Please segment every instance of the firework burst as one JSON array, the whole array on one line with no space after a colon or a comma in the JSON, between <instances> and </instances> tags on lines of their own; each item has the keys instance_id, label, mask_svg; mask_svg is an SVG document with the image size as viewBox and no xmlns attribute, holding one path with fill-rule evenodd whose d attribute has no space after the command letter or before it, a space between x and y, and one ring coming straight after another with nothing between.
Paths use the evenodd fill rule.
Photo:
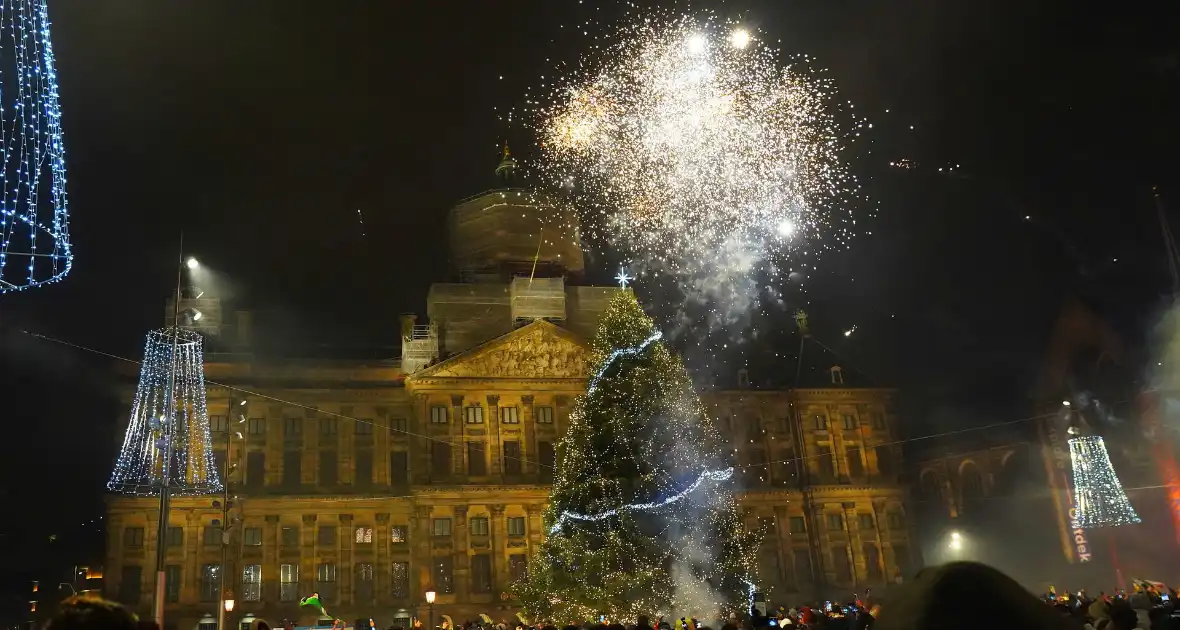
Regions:
<instances>
[{"instance_id":1,"label":"firework burst","mask_svg":"<svg viewBox=\"0 0 1180 630\"><path fill-rule=\"evenodd\" d=\"M864 125L835 100L831 82L818 75L805 56L780 64L777 50L760 42L756 35L724 21L681 17L665 20L648 18L622 31L610 46L550 90L536 117L541 144L539 169L550 184L570 189L583 215L583 231L624 252L643 268L673 278L686 296L699 296L732 312L750 309L759 292L826 249L846 244L855 223L851 208L860 197L859 185L844 163L844 147Z\"/></svg>"}]
</instances>

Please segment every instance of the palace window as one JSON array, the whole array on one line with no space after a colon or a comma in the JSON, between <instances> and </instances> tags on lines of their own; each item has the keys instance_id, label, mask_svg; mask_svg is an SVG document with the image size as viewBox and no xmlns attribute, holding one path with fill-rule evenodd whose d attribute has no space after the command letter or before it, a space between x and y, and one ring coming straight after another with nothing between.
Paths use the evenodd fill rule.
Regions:
<instances>
[{"instance_id":1,"label":"palace window","mask_svg":"<svg viewBox=\"0 0 1180 630\"><path fill-rule=\"evenodd\" d=\"M448 411L446 406L439 405L431 407L431 422L434 424L448 424Z\"/></svg>"},{"instance_id":2,"label":"palace window","mask_svg":"<svg viewBox=\"0 0 1180 630\"><path fill-rule=\"evenodd\" d=\"M540 477L544 480L552 480L555 470L555 451L552 442L538 442L537 447L537 461Z\"/></svg>"},{"instance_id":3,"label":"palace window","mask_svg":"<svg viewBox=\"0 0 1180 630\"><path fill-rule=\"evenodd\" d=\"M511 407L500 407L500 422L506 424L519 424L519 411L518 407L513 406Z\"/></svg>"},{"instance_id":4,"label":"palace window","mask_svg":"<svg viewBox=\"0 0 1180 630\"><path fill-rule=\"evenodd\" d=\"M828 420L826 415L822 414L816 414L812 416L813 420L813 428L816 430L827 430L828 426Z\"/></svg>"},{"instance_id":5,"label":"palace window","mask_svg":"<svg viewBox=\"0 0 1180 630\"><path fill-rule=\"evenodd\" d=\"M329 486L336 485L338 481L338 473L336 452L332 450L321 450L319 456L319 481L320 485Z\"/></svg>"},{"instance_id":6,"label":"palace window","mask_svg":"<svg viewBox=\"0 0 1180 630\"><path fill-rule=\"evenodd\" d=\"M407 542L407 526L401 525L395 525L391 527L391 542L397 544L402 544Z\"/></svg>"},{"instance_id":7,"label":"palace window","mask_svg":"<svg viewBox=\"0 0 1180 630\"><path fill-rule=\"evenodd\" d=\"M301 473L302 469L302 452L295 450L288 450L283 452L283 463L282 480L283 486L289 489L298 488L302 483Z\"/></svg>"},{"instance_id":8,"label":"palace window","mask_svg":"<svg viewBox=\"0 0 1180 630\"><path fill-rule=\"evenodd\" d=\"M121 571L119 588L118 589L118 598L120 602L132 606L138 605L142 593L142 567L135 565L124 565Z\"/></svg>"},{"instance_id":9,"label":"palace window","mask_svg":"<svg viewBox=\"0 0 1180 630\"><path fill-rule=\"evenodd\" d=\"M396 486L408 484L409 480L408 473L408 453L405 451L394 451L390 453L390 484Z\"/></svg>"},{"instance_id":10,"label":"palace window","mask_svg":"<svg viewBox=\"0 0 1180 630\"><path fill-rule=\"evenodd\" d=\"M390 428L391 434L395 437L403 437L408 431L408 420L404 417L395 417L390 420Z\"/></svg>"},{"instance_id":11,"label":"palace window","mask_svg":"<svg viewBox=\"0 0 1180 630\"><path fill-rule=\"evenodd\" d=\"M804 516L791 516L789 519L789 530L791 534L806 534L806 524Z\"/></svg>"},{"instance_id":12,"label":"palace window","mask_svg":"<svg viewBox=\"0 0 1180 630\"><path fill-rule=\"evenodd\" d=\"M266 418L250 418L248 422L248 433L251 435L262 435L265 433L266 423Z\"/></svg>"},{"instance_id":13,"label":"palace window","mask_svg":"<svg viewBox=\"0 0 1180 630\"><path fill-rule=\"evenodd\" d=\"M433 567L434 585L439 593L449 594L454 592L453 569L453 557L449 555L433 557Z\"/></svg>"},{"instance_id":14,"label":"palace window","mask_svg":"<svg viewBox=\"0 0 1180 630\"><path fill-rule=\"evenodd\" d=\"M484 442L480 441L478 442L468 442L467 446L468 456L468 474L472 476L483 476L487 475L487 468L486 451Z\"/></svg>"},{"instance_id":15,"label":"palace window","mask_svg":"<svg viewBox=\"0 0 1180 630\"><path fill-rule=\"evenodd\" d=\"M451 444L444 442L432 442L432 475L436 478L444 478L448 477L452 474L451 465Z\"/></svg>"},{"instance_id":16,"label":"palace window","mask_svg":"<svg viewBox=\"0 0 1180 630\"><path fill-rule=\"evenodd\" d=\"M873 429L882 429L886 428L885 414L880 412L874 412L871 416L871 421Z\"/></svg>"},{"instance_id":17,"label":"palace window","mask_svg":"<svg viewBox=\"0 0 1180 630\"><path fill-rule=\"evenodd\" d=\"M539 424L553 424L554 418L554 408L550 406L542 406L538 407L535 407L535 422Z\"/></svg>"},{"instance_id":18,"label":"palace window","mask_svg":"<svg viewBox=\"0 0 1180 630\"><path fill-rule=\"evenodd\" d=\"M828 514L826 517L828 531L840 531L844 529L844 520L842 514Z\"/></svg>"},{"instance_id":19,"label":"palace window","mask_svg":"<svg viewBox=\"0 0 1180 630\"><path fill-rule=\"evenodd\" d=\"M283 527L281 530L281 544L284 549L295 549L299 547L300 541L299 531L298 528L292 527Z\"/></svg>"},{"instance_id":20,"label":"palace window","mask_svg":"<svg viewBox=\"0 0 1180 630\"><path fill-rule=\"evenodd\" d=\"M508 536L524 536L526 533L526 523L524 517L508 517L507 522Z\"/></svg>"},{"instance_id":21,"label":"palace window","mask_svg":"<svg viewBox=\"0 0 1180 630\"><path fill-rule=\"evenodd\" d=\"M166 603L175 603L179 602L182 583L182 567L179 565L165 565Z\"/></svg>"},{"instance_id":22,"label":"palace window","mask_svg":"<svg viewBox=\"0 0 1180 630\"><path fill-rule=\"evenodd\" d=\"M359 419L354 424L354 434L357 436L361 436L365 437L372 436L373 432L373 423L371 419Z\"/></svg>"},{"instance_id":23,"label":"palace window","mask_svg":"<svg viewBox=\"0 0 1180 630\"><path fill-rule=\"evenodd\" d=\"M514 554L509 556L509 571L510 579L514 582L523 579L527 576L527 555L523 554Z\"/></svg>"},{"instance_id":24,"label":"palace window","mask_svg":"<svg viewBox=\"0 0 1180 630\"><path fill-rule=\"evenodd\" d=\"M471 519L470 535L475 536L485 536L489 535L489 519L486 517L477 517Z\"/></svg>"},{"instance_id":25,"label":"palace window","mask_svg":"<svg viewBox=\"0 0 1180 630\"><path fill-rule=\"evenodd\" d=\"M360 563L356 565L356 598L363 602L371 602L373 598L374 567L372 563Z\"/></svg>"},{"instance_id":26,"label":"palace window","mask_svg":"<svg viewBox=\"0 0 1180 630\"><path fill-rule=\"evenodd\" d=\"M125 527L123 537L124 547L131 548L139 548L143 546L144 542L144 527Z\"/></svg>"},{"instance_id":27,"label":"palace window","mask_svg":"<svg viewBox=\"0 0 1180 630\"><path fill-rule=\"evenodd\" d=\"M434 518L432 521L432 534L436 537L449 537L452 533L452 520L449 518Z\"/></svg>"},{"instance_id":28,"label":"palace window","mask_svg":"<svg viewBox=\"0 0 1180 630\"><path fill-rule=\"evenodd\" d=\"M210 415L208 418L211 432L222 433L226 432L228 429L228 417L225 415Z\"/></svg>"},{"instance_id":29,"label":"palace window","mask_svg":"<svg viewBox=\"0 0 1180 630\"><path fill-rule=\"evenodd\" d=\"M243 529L243 544L247 546L260 546L263 544L262 537L262 528L258 527L248 527Z\"/></svg>"},{"instance_id":30,"label":"palace window","mask_svg":"<svg viewBox=\"0 0 1180 630\"><path fill-rule=\"evenodd\" d=\"M322 563L317 565L316 586L316 591L319 593L321 601L331 602L335 600L337 575L337 566L333 563Z\"/></svg>"},{"instance_id":31,"label":"palace window","mask_svg":"<svg viewBox=\"0 0 1180 630\"><path fill-rule=\"evenodd\" d=\"M373 541L373 528L364 526L355 528L355 544L371 544Z\"/></svg>"},{"instance_id":32,"label":"palace window","mask_svg":"<svg viewBox=\"0 0 1180 630\"><path fill-rule=\"evenodd\" d=\"M477 406L470 406L465 409L466 419L467 424L484 424L483 407L475 405Z\"/></svg>"},{"instance_id":33,"label":"palace window","mask_svg":"<svg viewBox=\"0 0 1180 630\"><path fill-rule=\"evenodd\" d=\"M257 564L248 564L243 566L242 579L242 589L243 601L256 602L261 600L262 582L262 576L261 565Z\"/></svg>"},{"instance_id":34,"label":"palace window","mask_svg":"<svg viewBox=\"0 0 1180 630\"><path fill-rule=\"evenodd\" d=\"M280 601L285 602L298 601L300 598L298 590L299 576L299 564L281 564L280 569Z\"/></svg>"},{"instance_id":35,"label":"palace window","mask_svg":"<svg viewBox=\"0 0 1180 630\"><path fill-rule=\"evenodd\" d=\"M219 564L205 564L202 566L200 590L200 600L203 602L217 602L221 594L221 570Z\"/></svg>"},{"instance_id":36,"label":"palace window","mask_svg":"<svg viewBox=\"0 0 1180 630\"><path fill-rule=\"evenodd\" d=\"M354 484L358 489L367 489L372 486L373 478L373 457L371 449L363 449L356 452L354 461L355 465Z\"/></svg>"},{"instance_id":37,"label":"palace window","mask_svg":"<svg viewBox=\"0 0 1180 630\"><path fill-rule=\"evenodd\" d=\"M398 598L405 598L409 596L409 562L394 562L392 565L392 581L391 588L393 597Z\"/></svg>"},{"instance_id":38,"label":"palace window","mask_svg":"<svg viewBox=\"0 0 1180 630\"><path fill-rule=\"evenodd\" d=\"M219 546L222 544L222 529L218 526L210 525L203 528L202 537L202 541L203 545L208 547Z\"/></svg>"},{"instance_id":39,"label":"palace window","mask_svg":"<svg viewBox=\"0 0 1180 630\"><path fill-rule=\"evenodd\" d=\"M860 447L849 447L845 450L849 476L853 478L858 478L864 476L864 465Z\"/></svg>"},{"instance_id":40,"label":"palace window","mask_svg":"<svg viewBox=\"0 0 1180 630\"><path fill-rule=\"evenodd\" d=\"M284 437L289 441L297 441L302 433L302 429L303 419L288 417L283 419L284 433Z\"/></svg>"},{"instance_id":41,"label":"palace window","mask_svg":"<svg viewBox=\"0 0 1180 630\"><path fill-rule=\"evenodd\" d=\"M505 441L503 444L503 469L506 475L518 475L522 473L522 467L523 459L519 441Z\"/></svg>"},{"instance_id":42,"label":"palace window","mask_svg":"<svg viewBox=\"0 0 1180 630\"><path fill-rule=\"evenodd\" d=\"M856 420L855 415L851 414L843 414L842 418L845 431L846 430L854 430L856 427Z\"/></svg>"},{"instance_id":43,"label":"palace window","mask_svg":"<svg viewBox=\"0 0 1180 630\"><path fill-rule=\"evenodd\" d=\"M895 511L891 511L887 513L887 525L890 530L900 530L904 528L904 518L901 512Z\"/></svg>"},{"instance_id":44,"label":"palace window","mask_svg":"<svg viewBox=\"0 0 1180 630\"><path fill-rule=\"evenodd\" d=\"M318 527L317 538L317 544L321 546L335 546L337 534L335 526L323 525Z\"/></svg>"},{"instance_id":45,"label":"palace window","mask_svg":"<svg viewBox=\"0 0 1180 630\"><path fill-rule=\"evenodd\" d=\"M332 437L337 435L338 427L338 418L334 417L319 418L320 436Z\"/></svg>"},{"instance_id":46,"label":"palace window","mask_svg":"<svg viewBox=\"0 0 1180 630\"><path fill-rule=\"evenodd\" d=\"M471 572L472 592L477 593L489 593L492 589L492 567L491 556L487 554L477 554L471 557Z\"/></svg>"},{"instance_id":47,"label":"palace window","mask_svg":"<svg viewBox=\"0 0 1180 630\"><path fill-rule=\"evenodd\" d=\"M859 525L859 529L864 530L871 530L875 528L875 523L873 515L870 513L861 513L858 515Z\"/></svg>"},{"instance_id":48,"label":"palace window","mask_svg":"<svg viewBox=\"0 0 1180 630\"><path fill-rule=\"evenodd\" d=\"M183 528L178 526L171 526L167 528L166 547L181 547L183 544Z\"/></svg>"}]
</instances>

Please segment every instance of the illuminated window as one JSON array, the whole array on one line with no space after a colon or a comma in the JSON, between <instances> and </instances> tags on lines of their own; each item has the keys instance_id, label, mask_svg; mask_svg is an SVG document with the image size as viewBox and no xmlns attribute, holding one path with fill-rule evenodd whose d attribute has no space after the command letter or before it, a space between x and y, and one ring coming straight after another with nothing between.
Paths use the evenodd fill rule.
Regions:
<instances>
[{"instance_id":1,"label":"illuminated window","mask_svg":"<svg viewBox=\"0 0 1180 630\"><path fill-rule=\"evenodd\" d=\"M391 543L407 543L407 527L403 525L396 525L391 527Z\"/></svg>"},{"instance_id":2,"label":"illuminated window","mask_svg":"<svg viewBox=\"0 0 1180 630\"><path fill-rule=\"evenodd\" d=\"M373 540L373 529L370 527L362 527L364 526L355 528L355 543L360 544L371 544Z\"/></svg>"},{"instance_id":3,"label":"illuminated window","mask_svg":"<svg viewBox=\"0 0 1180 630\"><path fill-rule=\"evenodd\" d=\"M465 412L466 414L466 424L484 424L483 407L479 406L471 406L466 408Z\"/></svg>"}]
</instances>

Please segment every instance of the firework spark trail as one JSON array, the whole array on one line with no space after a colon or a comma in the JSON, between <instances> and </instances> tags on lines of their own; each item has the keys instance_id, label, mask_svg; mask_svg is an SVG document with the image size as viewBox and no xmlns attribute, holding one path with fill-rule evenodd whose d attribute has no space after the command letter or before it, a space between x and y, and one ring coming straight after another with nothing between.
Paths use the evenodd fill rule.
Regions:
<instances>
[{"instance_id":1,"label":"firework spark trail","mask_svg":"<svg viewBox=\"0 0 1180 630\"><path fill-rule=\"evenodd\" d=\"M712 303L716 321L729 324L754 307L766 282L782 281L792 265L834 246L845 245L855 222L849 208L861 195L858 184L843 161L844 144L865 124L854 120L842 130L837 116L850 113L836 104L830 82L817 78L804 57L788 65L778 64L778 51L757 41L749 33L714 20L704 25L685 17L662 21L651 18L627 29L587 73L568 75L540 108L541 170L550 184L574 188L585 231L602 238L654 272L674 278L687 299Z\"/></svg>"}]
</instances>

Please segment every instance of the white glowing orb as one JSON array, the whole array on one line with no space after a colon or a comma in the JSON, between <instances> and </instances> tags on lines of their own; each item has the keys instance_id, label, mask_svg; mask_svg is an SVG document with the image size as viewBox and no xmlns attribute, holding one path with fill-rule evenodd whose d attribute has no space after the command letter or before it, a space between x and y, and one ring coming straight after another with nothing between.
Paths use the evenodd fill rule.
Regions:
<instances>
[{"instance_id":1,"label":"white glowing orb","mask_svg":"<svg viewBox=\"0 0 1180 630\"><path fill-rule=\"evenodd\" d=\"M740 49L745 49L749 44L751 40L751 35L747 30L739 28L731 33L730 38L730 44L734 47Z\"/></svg>"},{"instance_id":2,"label":"white glowing orb","mask_svg":"<svg viewBox=\"0 0 1180 630\"><path fill-rule=\"evenodd\" d=\"M790 237L795 231L795 225L790 219L783 219L778 224L776 229L778 234L783 238Z\"/></svg>"},{"instance_id":3,"label":"white glowing orb","mask_svg":"<svg viewBox=\"0 0 1180 630\"><path fill-rule=\"evenodd\" d=\"M698 54L704 52L707 46L707 41L704 35L698 34L694 34L688 38L687 47L690 53Z\"/></svg>"}]
</instances>

